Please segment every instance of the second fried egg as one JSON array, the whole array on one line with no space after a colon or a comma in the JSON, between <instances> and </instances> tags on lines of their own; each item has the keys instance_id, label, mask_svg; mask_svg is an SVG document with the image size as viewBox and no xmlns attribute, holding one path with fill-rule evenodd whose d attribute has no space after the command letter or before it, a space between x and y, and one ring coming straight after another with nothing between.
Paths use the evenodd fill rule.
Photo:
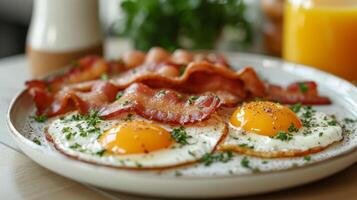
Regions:
<instances>
[{"instance_id":1,"label":"second fried egg","mask_svg":"<svg viewBox=\"0 0 357 200\"><path fill-rule=\"evenodd\" d=\"M342 129L333 118L321 112L317 112L309 107L305 107L301 108L295 113L289 108L280 104L269 102L258 101L244 104L240 107L236 109L233 113L227 110L221 111L225 117L226 121L229 121L229 128L228 135L224 141L219 145L219 150L230 150L250 155L269 158L278 157L302 156L317 152L322 150L335 142L342 140Z\"/></svg>"}]
</instances>

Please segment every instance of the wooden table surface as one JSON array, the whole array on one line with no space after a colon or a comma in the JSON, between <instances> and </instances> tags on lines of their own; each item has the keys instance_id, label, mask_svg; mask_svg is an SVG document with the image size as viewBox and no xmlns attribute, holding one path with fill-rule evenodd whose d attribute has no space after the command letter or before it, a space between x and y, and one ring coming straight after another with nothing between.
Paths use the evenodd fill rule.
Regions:
<instances>
[{"instance_id":1,"label":"wooden table surface","mask_svg":"<svg viewBox=\"0 0 357 200\"><path fill-rule=\"evenodd\" d=\"M25 56L21 55L0 60L0 159L0 199L103 199L139 200L150 199L156 199L135 196L96 188L91 186L76 182L53 173L38 165L27 157L18 147L10 136L6 123L6 112L12 97L23 88L24 81L29 78L28 68ZM260 199L283 199L294 200L298 199L315 200L321 199L328 200L336 200L357 199L357 164L354 165L339 173L328 178L307 185L272 193L261 195L233 199L247 199L251 200Z\"/></svg>"}]
</instances>

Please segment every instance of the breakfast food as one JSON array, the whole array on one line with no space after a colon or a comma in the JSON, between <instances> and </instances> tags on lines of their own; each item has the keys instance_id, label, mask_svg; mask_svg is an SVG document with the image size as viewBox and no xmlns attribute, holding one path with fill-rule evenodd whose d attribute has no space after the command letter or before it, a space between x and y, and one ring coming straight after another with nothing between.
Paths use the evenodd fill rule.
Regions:
<instances>
[{"instance_id":1,"label":"breakfast food","mask_svg":"<svg viewBox=\"0 0 357 200\"><path fill-rule=\"evenodd\" d=\"M305 156L322 150L328 146L342 139L342 129L333 118L321 112L317 112L309 107L301 108L294 113L290 108L276 103L259 101L244 104L235 110L231 116L229 122L229 129L227 138L219 145L219 150L230 150L250 155L269 158L280 157Z\"/></svg>"},{"instance_id":2,"label":"breakfast food","mask_svg":"<svg viewBox=\"0 0 357 200\"><path fill-rule=\"evenodd\" d=\"M181 165L194 162L199 160L206 154L212 153L218 143L226 134L226 124L217 116L212 116L209 120L191 125L177 126L154 122L141 117L133 113L128 114L112 120L101 120L96 113L91 113L90 117L85 117L77 113L70 113L64 117L53 120L48 127L48 134L58 150L67 155L82 160L93 163L124 168L139 168L143 169L148 168L164 168Z\"/></svg>"},{"instance_id":3,"label":"breakfast food","mask_svg":"<svg viewBox=\"0 0 357 200\"><path fill-rule=\"evenodd\" d=\"M73 63L67 72L42 80L33 80L26 82L28 93L32 96L37 109L36 113L38 121L46 121L45 128L46 137L58 151L68 156L83 161L108 166L129 169L159 169L176 167L192 163L202 162L206 165L217 160L227 161L236 155L245 155L268 158L305 156L321 151L343 139L342 128L331 116L314 110L306 105L327 105L331 103L330 99L319 94L317 84L312 81L295 82L283 87L261 80L253 68L248 67L235 71L231 69L227 61L222 55L198 53L194 54L184 50L178 50L171 54L160 48L153 48L147 53L136 51L128 52L119 61L108 61L96 56L88 56ZM299 105L290 108L286 105Z\"/></svg>"}]
</instances>

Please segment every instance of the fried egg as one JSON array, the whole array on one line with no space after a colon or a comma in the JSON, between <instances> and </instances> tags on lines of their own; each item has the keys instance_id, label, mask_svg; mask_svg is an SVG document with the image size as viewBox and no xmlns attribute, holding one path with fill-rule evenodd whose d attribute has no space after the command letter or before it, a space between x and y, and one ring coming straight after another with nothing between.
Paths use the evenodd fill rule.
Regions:
<instances>
[{"instance_id":1,"label":"fried egg","mask_svg":"<svg viewBox=\"0 0 357 200\"><path fill-rule=\"evenodd\" d=\"M223 110L221 115L225 117L225 121L229 122L228 134L225 140L219 145L218 149L226 151L229 150L249 155L269 158L280 157L302 156L321 151L330 145L338 141L342 140L342 129L332 117L320 112L315 111L309 107L298 107L296 114L289 108L280 104L276 103L261 101L257 101L244 104L236 109L233 113L227 109Z\"/></svg>"},{"instance_id":2,"label":"fried egg","mask_svg":"<svg viewBox=\"0 0 357 200\"><path fill-rule=\"evenodd\" d=\"M225 136L227 129L226 124L216 115L211 116L208 120L190 125L180 126L173 126L151 121L134 114L130 114L111 120L102 120L94 115L83 116L75 112L52 120L48 126L47 133L50 137L56 149L68 156L84 161L102 165L123 168L164 168L181 165L194 162L201 159L204 155L214 151L221 138Z\"/></svg>"}]
</instances>

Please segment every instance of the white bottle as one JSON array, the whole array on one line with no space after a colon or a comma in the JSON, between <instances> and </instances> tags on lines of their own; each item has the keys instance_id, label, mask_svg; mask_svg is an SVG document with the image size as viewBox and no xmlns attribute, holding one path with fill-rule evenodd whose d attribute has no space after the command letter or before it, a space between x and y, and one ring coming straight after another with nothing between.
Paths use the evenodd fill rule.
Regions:
<instances>
[{"instance_id":1,"label":"white bottle","mask_svg":"<svg viewBox=\"0 0 357 200\"><path fill-rule=\"evenodd\" d=\"M33 77L42 77L59 68L66 66L72 61L86 54L102 54L102 42L103 42L99 17L98 0L35 0L33 13L27 39L27 52L31 67Z\"/></svg>"}]
</instances>

